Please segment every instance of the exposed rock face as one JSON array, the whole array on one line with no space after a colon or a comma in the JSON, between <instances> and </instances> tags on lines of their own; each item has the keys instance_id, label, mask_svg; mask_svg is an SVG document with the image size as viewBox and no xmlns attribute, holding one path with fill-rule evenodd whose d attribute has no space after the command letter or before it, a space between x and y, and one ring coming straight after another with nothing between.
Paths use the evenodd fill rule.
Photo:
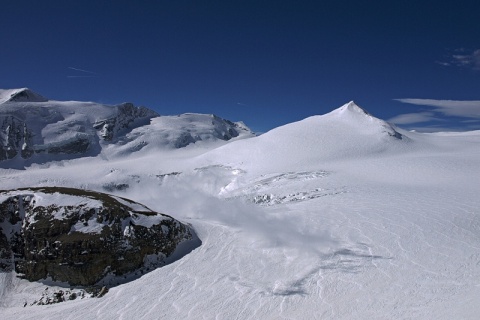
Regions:
<instances>
[{"instance_id":1,"label":"exposed rock face","mask_svg":"<svg viewBox=\"0 0 480 320\"><path fill-rule=\"evenodd\" d=\"M24 150L28 152L24 152L25 156L29 156L29 152L26 150L31 150L31 146L28 145L28 140L31 135L24 123L20 120L12 116L7 116L2 119L3 120L0 126L0 160L10 159L15 157L18 153Z\"/></svg>"},{"instance_id":2,"label":"exposed rock face","mask_svg":"<svg viewBox=\"0 0 480 320\"><path fill-rule=\"evenodd\" d=\"M136 107L131 103L125 103L118 106L118 113L116 116L98 121L93 124L93 127L98 130L100 135L104 140L108 141L112 141L116 134L123 130L130 128L132 123L137 119L142 118L151 118L153 115L158 116L153 111L144 107Z\"/></svg>"},{"instance_id":3,"label":"exposed rock face","mask_svg":"<svg viewBox=\"0 0 480 320\"><path fill-rule=\"evenodd\" d=\"M215 115L209 115L211 118L211 125L208 132L209 136L202 137L202 132L198 132L194 130L187 130L179 135L174 142L175 148L181 148L186 146L197 141L201 141L205 138L214 138L227 141L235 137L239 136L241 130L250 129L240 126L240 125L225 119L223 119ZM179 117L190 117L194 118L205 117L208 115L188 114L183 115L179 115Z\"/></svg>"},{"instance_id":4,"label":"exposed rock face","mask_svg":"<svg viewBox=\"0 0 480 320\"><path fill-rule=\"evenodd\" d=\"M38 154L50 154L49 160L56 160L55 155L75 155L72 157L91 156L100 152L102 142L111 143L119 136L139 126L147 124L151 118L160 116L154 111L143 107L136 107L130 103L111 106L87 102L67 101L51 101L24 87L23 89L0 90L0 161L16 158L23 159L29 159Z\"/></svg>"},{"instance_id":5,"label":"exposed rock face","mask_svg":"<svg viewBox=\"0 0 480 320\"><path fill-rule=\"evenodd\" d=\"M101 193L76 189L52 187L4 191L0 191L0 270L9 271L13 269L23 277L31 281L36 281L50 277L54 281L65 282L75 286L85 286L105 284L110 280L131 274L137 271L145 272L164 264L165 258L170 256L180 243L194 238L194 233L190 228L169 216L154 212L142 205L129 200Z\"/></svg>"},{"instance_id":6,"label":"exposed rock face","mask_svg":"<svg viewBox=\"0 0 480 320\"><path fill-rule=\"evenodd\" d=\"M0 160L6 160L15 158L18 154L22 159L27 159L31 157L36 153L43 153L58 154L62 153L71 154L80 154L86 152L89 148L94 139L91 135L79 132L64 140L57 141L53 143L34 143L31 139L39 134L32 131L31 125L21 119L7 115L0 114Z\"/></svg>"}]
</instances>

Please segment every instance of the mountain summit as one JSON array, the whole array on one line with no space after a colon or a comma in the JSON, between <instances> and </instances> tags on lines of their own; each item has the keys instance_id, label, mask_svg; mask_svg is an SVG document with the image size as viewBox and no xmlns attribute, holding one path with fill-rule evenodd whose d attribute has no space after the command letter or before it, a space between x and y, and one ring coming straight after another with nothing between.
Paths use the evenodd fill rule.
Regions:
<instances>
[{"instance_id":1,"label":"mountain summit","mask_svg":"<svg viewBox=\"0 0 480 320\"><path fill-rule=\"evenodd\" d=\"M332 111L334 113L340 113L338 114L345 113L350 113L348 112L366 115L370 115L368 112L359 106L352 100L344 105Z\"/></svg>"},{"instance_id":2,"label":"mountain summit","mask_svg":"<svg viewBox=\"0 0 480 320\"><path fill-rule=\"evenodd\" d=\"M27 88L21 88L19 89L0 89L0 104L8 102L45 102L49 100Z\"/></svg>"},{"instance_id":3,"label":"mountain summit","mask_svg":"<svg viewBox=\"0 0 480 320\"><path fill-rule=\"evenodd\" d=\"M385 133L397 139L402 139L403 136L390 124L385 121L375 117L367 111L359 106L353 101L350 102L338 108L323 116L330 121L339 122L344 125L354 127L358 130L363 131L377 131Z\"/></svg>"}]
</instances>

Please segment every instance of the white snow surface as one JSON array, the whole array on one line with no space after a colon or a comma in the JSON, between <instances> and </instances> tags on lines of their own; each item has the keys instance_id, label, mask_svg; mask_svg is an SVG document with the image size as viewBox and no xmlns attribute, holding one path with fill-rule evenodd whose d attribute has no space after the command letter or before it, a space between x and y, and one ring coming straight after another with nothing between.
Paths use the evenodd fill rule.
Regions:
<instances>
[{"instance_id":1,"label":"white snow surface","mask_svg":"<svg viewBox=\"0 0 480 320\"><path fill-rule=\"evenodd\" d=\"M424 134L404 131L366 113L352 102L326 115L313 117L275 129L260 136L231 142L221 146L214 142L193 148L152 150L136 157L126 156L108 160L101 156L31 166L24 170L0 169L0 183L4 189L32 186L61 186L78 187L102 191L105 183L121 183L129 186L115 194L129 198L192 225L203 244L187 255L134 281L114 287L102 298L70 301L48 306L29 306L30 302L39 298L45 286L16 278L10 273L0 273L0 319L478 319L480 305L480 131L454 134Z\"/></svg>"}]
</instances>

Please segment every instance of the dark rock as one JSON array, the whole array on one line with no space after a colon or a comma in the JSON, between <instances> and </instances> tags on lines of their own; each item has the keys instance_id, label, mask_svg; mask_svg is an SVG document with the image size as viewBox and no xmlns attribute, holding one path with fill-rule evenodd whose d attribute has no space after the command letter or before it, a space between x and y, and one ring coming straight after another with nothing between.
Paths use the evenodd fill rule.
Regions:
<instances>
[{"instance_id":1,"label":"dark rock","mask_svg":"<svg viewBox=\"0 0 480 320\"><path fill-rule=\"evenodd\" d=\"M38 153L65 154L82 154L87 152L90 146L91 142L91 138L86 134L77 134L74 139L67 140L57 143L51 143L51 144L35 146L35 152Z\"/></svg>"},{"instance_id":2,"label":"dark rock","mask_svg":"<svg viewBox=\"0 0 480 320\"><path fill-rule=\"evenodd\" d=\"M125 183L116 183L110 182L112 183L107 183L103 185L103 189L108 192L120 191L124 191L128 189L129 188L129 184Z\"/></svg>"},{"instance_id":3,"label":"dark rock","mask_svg":"<svg viewBox=\"0 0 480 320\"><path fill-rule=\"evenodd\" d=\"M158 116L158 114L152 110L144 107L136 107L131 103L124 103L117 106L117 114L111 118L98 121L93 124L94 128L99 131L99 136L104 140L109 142L113 140L119 134L132 127L132 124L139 119L149 119L153 117Z\"/></svg>"},{"instance_id":4,"label":"dark rock","mask_svg":"<svg viewBox=\"0 0 480 320\"><path fill-rule=\"evenodd\" d=\"M135 202L101 193L76 189L53 187L4 191L0 191L0 270L7 271L13 269L23 278L34 281L50 278L54 281L67 283L74 286L90 286L105 283L116 278L163 265L166 257L170 256L181 242L191 240L194 234L190 228L169 216L154 212ZM48 199L62 198L62 204L56 204ZM67 205L70 198L75 205Z\"/></svg>"}]
</instances>

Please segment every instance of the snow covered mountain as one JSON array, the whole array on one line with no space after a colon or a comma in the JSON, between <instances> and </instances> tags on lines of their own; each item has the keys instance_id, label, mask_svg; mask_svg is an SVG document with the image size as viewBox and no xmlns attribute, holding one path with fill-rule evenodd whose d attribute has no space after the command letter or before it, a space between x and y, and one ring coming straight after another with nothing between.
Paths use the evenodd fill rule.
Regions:
<instances>
[{"instance_id":1,"label":"snow covered mountain","mask_svg":"<svg viewBox=\"0 0 480 320\"><path fill-rule=\"evenodd\" d=\"M477 319L480 312L480 197L480 169L480 132L425 134L405 131L371 115L352 102L327 114L315 116L277 128L257 137L235 127L239 135L226 143L218 138L228 133L228 125L212 116L187 114L176 117L154 117L149 124L132 128L103 145L99 156L33 164L21 170L0 166L0 184L3 189L62 187L113 193L115 197L126 197L193 227L202 244L188 254L131 282L112 287L102 298L74 300L48 306L38 306L38 299L47 292L66 290L60 286L20 279L12 272L0 273L0 318L5 319L83 319L88 318L199 319ZM180 149L176 141L198 141Z\"/></svg>"},{"instance_id":2,"label":"snow covered mountain","mask_svg":"<svg viewBox=\"0 0 480 320\"><path fill-rule=\"evenodd\" d=\"M316 165L321 161L337 161L354 158L367 157L375 157L382 153L395 152L401 152L410 145L412 141L409 137L409 133L403 131L386 122L371 115L352 101L327 114L314 116L276 128L264 134L253 140L240 141L230 144L204 155L205 160L214 163L217 158L221 157L232 166L237 166L241 163L248 163L262 171L295 170L302 166Z\"/></svg>"},{"instance_id":3,"label":"snow covered mountain","mask_svg":"<svg viewBox=\"0 0 480 320\"><path fill-rule=\"evenodd\" d=\"M175 117L160 117L155 111L142 107L136 107L130 103L125 103L115 106L110 106L89 102L65 101L54 101L48 100L28 89L0 90L0 162L0 166L9 167L20 167L34 163L70 159L101 154L106 157L121 154L131 154L147 146L181 148L198 141L219 140L226 141L236 137L253 136L252 132L244 125L228 121L212 115L200 115L188 114Z\"/></svg>"}]
</instances>

